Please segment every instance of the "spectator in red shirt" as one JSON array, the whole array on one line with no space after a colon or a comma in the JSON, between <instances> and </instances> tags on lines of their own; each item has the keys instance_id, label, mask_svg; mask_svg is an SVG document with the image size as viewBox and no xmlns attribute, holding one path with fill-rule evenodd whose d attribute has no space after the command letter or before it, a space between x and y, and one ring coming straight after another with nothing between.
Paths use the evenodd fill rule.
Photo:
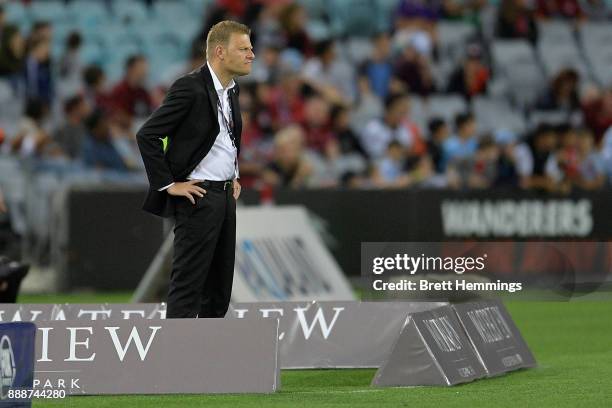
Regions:
<instances>
[{"instance_id":1,"label":"spectator in red shirt","mask_svg":"<svg viewBox=\"0 0 612 408\"><path fill-rule=\"evenodd\" d=\"M288 72L281 76L280 82L278 86L270 87L260 99L266 107L266 111L270 116L271 127L273 131L277 131L291 124L302 122L304 118L305 100L302 91L304 84L299 74L295 72Z\"/></svg>"},{"instance_id":2,"label":"spectator in red shirt","mask_svg":"<svg viewBox=\"0 0 612 408\"><path fill-rule=\"evenodd\" d=\"M481 62L482 52L478 44L473 44L468 47L466 59L461 66L456 69L449 82L448 89L448 93L458 93L464 96L468 100L477 95L486 93L488 80L490 76L488 68Z\"/></svg>"},{"instance_id":3,"label":"spectator in red shirt","mask_svg":"<svg viewBox=\"0 0 612 408\"><path fill-rule=\"evenodd\" d=\"M329 104L323 97L317 96L312 96L306 101L305 110L305 117L302 126L305 132L305 141L306 147L314 150L320 153L324 152L328 144L334 137L330 124L330 112L331 108Z\"/></svg>"},{"instance_id":4,"label":"spectator in red shirt","mask_svg":"<svg viewBox=\"0 0 612 408\"><path fill-rule=\"evenodd\" d=\"M538 17L549 18L557 18L578 19L584 17L578 0L538 0L537 5L537 13Z\"/></svg>"},{"instance_id":5,"label":"spectator in red shirt","mask_svg":"<svg viewBox=\"0 0 612 408\"><path fill-rule=\"evenodd\" d=\"M150 94L145 85L148 73L148 63L145 57L141 55L135 55L128 58L125 66L126 72L124 78L113 89L110 97L114 118L120 126L126 129L130 129L133 118L143 118L149 115L152 110L152 99Z\"/></svg>"},{"instance_id":6,"label":"spectator in red shirt","mask_svg":"<svg viewBox=\"0 0 612 408\"><path fill-rule=\"evenodd\" d=\"M102 110L108 112L111 108L110 94L107 90L106 83L106 77L103 69L96 65L89 65L84 70L82 76L84 86L83 93L86 100L93 110Z\"/></svg>"}]
</instances>

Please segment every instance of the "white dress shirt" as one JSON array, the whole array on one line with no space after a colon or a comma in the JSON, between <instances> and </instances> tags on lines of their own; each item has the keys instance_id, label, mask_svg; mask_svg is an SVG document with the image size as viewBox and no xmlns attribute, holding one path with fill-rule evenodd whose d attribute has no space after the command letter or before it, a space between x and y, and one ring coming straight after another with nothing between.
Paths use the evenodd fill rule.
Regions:
<instances>
[{"instance_id":1,"label":"white dress shirt","mask_svg":"<svg viewBox=\"0 0 612 408\"><path fill-rule=\"evenodd\" d=\"M207 65L210 71L220 104L217 108L219 126L220 130L211 149L202 160L188 176L188 180L207 180L220 181L231 180L239 177L237 157L237 150L232 141L226 126L226 122L223 117L224 115L229 125L232 121L229 96L229 92L235 85L233 78L225 89L208 62ZM162 191L175 184L173 183L159 190Z\"/></svg>"}]
</instances>

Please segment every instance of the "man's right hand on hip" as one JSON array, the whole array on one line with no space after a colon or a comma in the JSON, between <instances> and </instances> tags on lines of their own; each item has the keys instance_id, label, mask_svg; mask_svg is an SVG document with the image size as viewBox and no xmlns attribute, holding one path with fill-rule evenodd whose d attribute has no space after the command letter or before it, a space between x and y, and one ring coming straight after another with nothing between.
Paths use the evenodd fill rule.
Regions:
<instances>
[{"instance_id":1,"label":"man's right hand on hip","mask_svg":"<svg viewBox=\"0 0 612 408\"><path fill-rule=\"evenodd\" d=\"M202 180L191 180L186 182L176 182L166 190L170 195L175 196L183 196L189 199L191 203L195 205L195 200L194 195L201 197L208 192L195 184L202 182Z\"/></svg>"}]
</instances>

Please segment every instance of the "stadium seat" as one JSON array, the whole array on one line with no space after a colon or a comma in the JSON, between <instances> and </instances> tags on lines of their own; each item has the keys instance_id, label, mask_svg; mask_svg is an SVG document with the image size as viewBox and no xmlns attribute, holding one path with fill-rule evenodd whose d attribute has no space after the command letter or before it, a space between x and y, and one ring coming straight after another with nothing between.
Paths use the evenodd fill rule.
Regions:
<instances>
[{"instance_id":1,"label":"stadium seat","mask_svg":"<svg viewBox=\"0 0 612 408\"><path fill-rule=\"evenodd\" d=\"M20 25L23 29L22 25L30 20L29 16L25 8L21 2L12 1L10 2L3 3L6 15L6 20Z\"/></svg>"},{"instance_id":2,"label":"stadium seat","mask_svg":"<svg viewBox=\"0 0 612 408\"><path fill-rule=\"evenodd\" d=\"M99 42L90 42L85 44L81 51L81 60L85 65L94 64L98 65L102 65L105 59L107 58L106 51Z\"/></svg>"},{"instance_id":3,"label":"stadium seat","mask_svg":"<svg viewBox=\"0 0 612 408\"><path fill-rule=\"evenodd\" d=\"M379 31L391 31L393 21L398 2L397 0L378 0L379 8L380 8L378 18L378 27Z\"/></svg>"},{"instance_id":4,"label":"stadium seat","mask_svg":"<svg viewBox=\"0 0 612 408\"><path fill-rule=\"evenodd\" d=\"M475 35L476 31L474 26L466 23L458 22L447 22L441 21L437 27L439 42L439 47L443 58L447 58L454 62L459 62L465 54L465 44Z\"/></svg>"},{"instance_id":5,"label":"stadium seat","mask_svg":"<svg viewBox=\"0 0 612 408\"><path fill-rule=\"evenodd\" d=\"M57 0L48 0L46 1L40 1L32 3L29 9L30 14L33 21L43 20L55 23L62 21L68 21L73 18L73 14L70 12L69 8L64 5L64 2Z\"/></svg>"},{"instance_id":6,"label":"stadium seat","mask_svg":"<svg viewBox=\"0 0 612 408\"><path fill-rule=\"evenodd\" d=\"M529 124L530 128L534 128L541 124L545 124L556 125L567 123L570 119L568 112L564 111L532 111L529 116Z\"/></svg>"},{"instance_id":7,"label":"stadium seat","mask_svg":"<svg viewBox=\"0 0 612 408\"><path fill-rule=\"evenodd\" d=\"M586 22L581 25L580 34L581 41L584 47L595 47L610 46L612 43L612 25L609 23L604 23Z\"/></svg>"},{"instance_id":8,"label":"stadium seat","mask_svg":"<svg viewBox=\"0 0 612 408\"><path fill-rule=\"evenodd\" d=\"M327 13L331 20L331 27L334 35L347 35L355 37L371 36L378 31L378 27L379 15L381 10L376 0L328 0L327 5Z\"/></svg>"},{"instance_id":9,"label":"stadium seat","mask_svg":"<svg viewBox=\"0 0 612 408\"><path fill-rule=\"evenodd\" d=\"M574 39L574 35L573 30L569 23L559 20L554 20L552 21L542 21L538 23L538 41L542 43L551 44L558 44L573 43Z\"/></svg>"},{"instance_id":10,"label":"stadium seat","mask_svg":"<svg viewBox=\"0 0 612 408\"><path fill-rule=\"evenodd\" d=\"M87 26L93 28L109 18L109 12L106 7L104 2L94 2L86 0L75 0L70 2L68 8L78 20L79 26Z\"/></svg>"},{"instance_id":11,"label":"stadium seat","mask_svg":"<svg viewBox=\"0 0 612 408\"><path fill-rule=\"evenodd\" d=\"M186 0L186 3L190 9L193 16L203 17L202 16L215 1L213 0Z\"/></svg>"},{"instance_id":12,"label":"stadium seat","mask_svg":"<svg viewBox=\"0 0 612 408\"><path fill-rule=\"evenodd\" d=\"M434 117L439 117L443 118L450 123L453 122L457 114L466 112L468 109L467 105L464 99L461 95L434 95L425 100L424 104L428 119Z\"/></svg>"},{"instance_id":13,"label":"stadium seat","mask_svg":"<svg viewBox=\"0 0 612 408\"><path fill-rule=\"evenodd\" d=\"M604 52L599 53L592 59L590 61L592 68L594 77L599 84L604 87L608 87L612 86L612 50L609 49Z\"/></svg>"},{"instance_id":14,"label":"stadium seat","mask_svg":"<svg viewBox=\"0 0 612 408\"><path fill-rule=\"evenodd\" d=\"M492 56L496 74L504 77L508 82L508 90L513 101L523 107L532 105L535 101L542 88L546 85L542 72L538 63L533 49L527 41L521 40L497 40L493 43L492 50Z\"/></svg>"},{"instance_id":15,"label":"stadium seat","mask_svg":"<svg viewBox=\"0 0 612 408\"><path fill-rule=\"evenodd\" d=\"M581 55L574 40L573 39L566 43L546 43L540 42L538 45L538 52L547 76L549 79L555 76L561 70L565 68L572 68L579 73L581 79L586 79L590 78L590 72L584 61L584 59Z\"/></svg>"},{"instance_id":16,"label":"stadium seat","mask_svg":"<svg viewBox=\"0 0 612 408\"><path fill-rule=\"evenodd\" d=\"M112 9L114 17L120 21L128 23L128 22L133 23L146 22L150 16L149 12L143 1L139 0L122 0L113 2L113 6Z\"/></svg>"},{"instance_id":17,"label":"stadium seat","mask_svg":"<svg viewBox=\"0 0 612 408\"><path fill-rule=\"evenodd\" d=\"M159 0L154 2L152 11L155 17L164 20L166 24L171 25L173 28L182 24L186 21L192 21L194 16L191 13L191 9L186 2L169 0Z\"/></svg>"},{"instance_id":18,"label":"stadium seat","mask_svg":"<svg viewBox=\"0 0 612 408\"><path fill-rule=\"evenodd\" d=\"M512 108L508 101L505 99L485 97L476 97L472 102L472 108L477 120L479 132L490 132L496 129L507 129L520 134L527 128L524 116L518 111Z\"/></svg>"}]
</instances>

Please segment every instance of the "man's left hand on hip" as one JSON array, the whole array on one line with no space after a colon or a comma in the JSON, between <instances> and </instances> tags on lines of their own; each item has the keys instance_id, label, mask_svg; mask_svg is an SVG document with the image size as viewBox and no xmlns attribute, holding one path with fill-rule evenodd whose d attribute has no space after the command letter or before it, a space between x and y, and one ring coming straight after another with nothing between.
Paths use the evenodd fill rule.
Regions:
<instances>
[{"instance_id":1,"label":"man's left hand on hip","mask_svg":"<svg viewBox=\"0 0 612 408\"><path fill-rule=\"evenodd\" d=\"M241 186L236 178L233 181L233 196L236 201L239 197L241 192Z\"/></svg>"}]
</instances>

